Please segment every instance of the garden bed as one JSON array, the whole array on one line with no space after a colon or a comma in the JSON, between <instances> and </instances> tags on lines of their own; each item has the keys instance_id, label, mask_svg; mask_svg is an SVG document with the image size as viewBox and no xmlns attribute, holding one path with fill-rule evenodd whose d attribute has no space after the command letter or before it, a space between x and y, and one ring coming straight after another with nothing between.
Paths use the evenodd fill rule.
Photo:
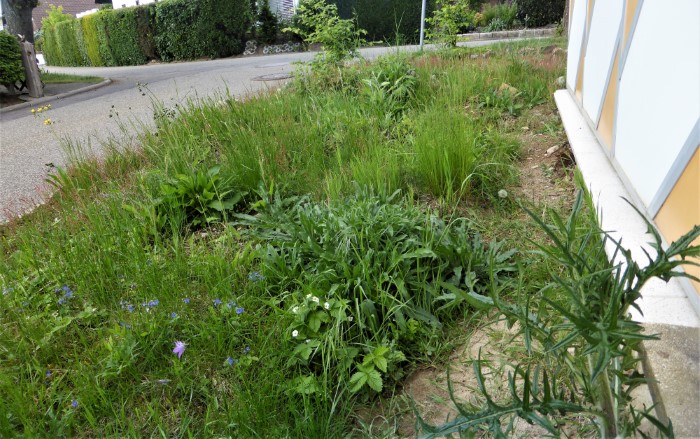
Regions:
<instances>
[{"instance_id":1,"label":"garden bed","mask_svg":"<svg viewBox=\"0 0 700 439\"><path fill-rule=\"evenodd\" d=\"M227 96L197 107L154 111L158 130L141 135L138 150L117 148L100 162L86 157L49 177L57 192L50 203L0 229L0 322L0 394L0 435L102 436L365 437L408 435L415 414L405 403L425 369L440 375L448 363L459 360L487 312L479 310L489 296L515 302L539 292L558 270L549 259L530 251L551 241L517 204L521 202L535 211L567 212L575 191L566 142L551 96L564 69L564 58L544 49L552 40L475 50L462 49L400 57L313 72L298 78L281 90L241 101ZM424 405L431 392L414 392L419 410L450 412ZM367 413L384 413L382 423Z\"/></svg>"}]
</instances>

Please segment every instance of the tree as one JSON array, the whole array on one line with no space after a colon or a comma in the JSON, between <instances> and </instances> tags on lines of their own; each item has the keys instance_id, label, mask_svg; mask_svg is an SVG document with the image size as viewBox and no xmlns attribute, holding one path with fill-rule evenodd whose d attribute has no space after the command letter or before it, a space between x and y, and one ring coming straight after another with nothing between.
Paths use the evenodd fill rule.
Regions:
<instances>
[{"instance_id":1,"label":"tree","mask_svg":"<svg viewBox=\"0 0 700 439\"><path fill-rule=\"evenodd\" d=\"M25 40L32 43L34 42L33 35L32 10L39 5L39 0L1 0L3 14L7 24L7 29L10 34L15 35L22 35Z\"/></svg>"}]
</instances>

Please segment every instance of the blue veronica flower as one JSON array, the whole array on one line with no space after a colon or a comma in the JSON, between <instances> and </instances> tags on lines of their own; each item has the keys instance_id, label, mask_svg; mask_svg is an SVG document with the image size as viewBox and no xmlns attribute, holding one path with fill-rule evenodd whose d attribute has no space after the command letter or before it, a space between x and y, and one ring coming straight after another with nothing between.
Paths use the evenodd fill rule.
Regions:
<instances>
[{"instance_id":1,"label":"blue veronica flower","mask_svg":"<svg viewBox=\"0 0 700 439\"><path fill-rule=\"evenodd\" d=\"M170 317L174 319L175 318L177 317L177 314L174 312L173 311L170 315Z\"/></svg>"},{"instance_id":2,"label":"blue veronica flower","mask_svg":"<svg viewBox=\"0 0 700 439\"><path fill-rule=\"evenodd\" d=\"M236 308L236 314L240 315L241 314L245 311L245 309L241 307L237 307L239 308Z\"/></svg>"},{"instance_id":3,"label":"blue veronica flower","mask_svg":"<svg viewBox=\"0 0 700 439\"><path fill-rule=\"evenodd\" d=\"M218 298L213 301L214 308L215 307L219 307L217 306L221 305L222 301Z\"/></svg>"},{"instance_id":4,"label":"blue veronica flower","mask_svg":"<svg viewBox=\"0 0 700 439\"><path fill-rule=\"evenodd\" d=\"M189 304L190 303L190 299L188 298L184 298L183 301L185 304Z\"/></svg>"},{"instance_id":5,"label":"blue veronica flower","mask_svg":"<svg viewBox=\"0 0 700 439\"><path fill-rule=\"evenodd\" d=\"M71 407L76 408L77 408L79 404L77 400L73 399L71 403Z\"/></svg>"}]
</instances>

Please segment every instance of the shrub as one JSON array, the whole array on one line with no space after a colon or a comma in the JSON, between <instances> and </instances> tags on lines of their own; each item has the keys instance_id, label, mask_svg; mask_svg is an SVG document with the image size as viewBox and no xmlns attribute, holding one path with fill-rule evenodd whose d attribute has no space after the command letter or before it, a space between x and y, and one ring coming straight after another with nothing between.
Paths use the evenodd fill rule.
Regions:
<instances>
[{"instance_id":1,"label":"shrub","mask_svg":"<svg viewBox=\"0 0 700 439\"><path fill-rule=\"evenodd\" d=\"M518 0L517 4L518 8L518 19L528 27L537 27L560 22L562 20L565 7L566 0Z\"/></svg>"},{"instance_id":2,"label":"shrub","mask_svg":"<svg viewBox=\"0 0 700 439\"><path fill-rule=\"evenodd\" d=\"M466 32L474 28L476 24L476 13L471 9L468 0L437 0L437 6L433 16L426 20L429 27L426 33L428 37L453 47L457 45L457 34L461 32Z\"/></svg>"},{"instance_id":3,"label":"shrub","mask_svg":"<svg viewBox=\"0 0 700 439\"><path fill-rule=\"evenodd\" d=\"M71 20L58 23L55 26L54 31L57 42L57 47L60 53L61 65L70 66L78 66L83 65L81 53L78 44L75 27L76 20L71 19Z\"/></svg>"},{"instance_id":4,"label":"shrub","mask_svg":"<svg viewBox=\"0 0 700 439\"><path fill-rule=\"evenodd\" d=\"M136 8L122 8L104 13L104 20L108 37L108 44L114 59L115 65L134 65L143 64L147 61L139 43L139 37L137 23L137 13Z\"/></svg>"},{"instance_id":5,"label":"shrub","mask_svg":"<svg viewBox=\"0 0 700 439\"><path fill-rule=\"evenodd\" d=\"M92 15L96 31L97 43L97 49L104 66L111 66L116 65L112 52L109 45L109 41L107 29L107 17L113 10L105 9L107 10L102 10Z\"/></svg>"},{"instance_id":6,"label":"shrub","mask_svg":"<svg viewBox=\"0 0 700 439\"><path fill-rule=\"evenodd\" d=\"M262 5L258 14L258 26L257 37L262 43L273 44L277 41L277 35L279 26L277 17L270 9L268 0L266 0Z\"/></svg>"},{"instance_id":7,"label":"shrub","mask_svg":"<svg viewBox=\"0 0 700 439\"><path fill-rule=\"evenodd\" d=\"M99 47L99 40L97 30L97 23L94 14L82 17L79 21L82 29L83 38L85 45L86 54L90 65L95 66L104 66L105 64L100 54Z\"/></svg>"},{"instance_id":8,"label":"shrub","mask_svg":"<svg viewBox=\"0 0 700 439\"><path fill-rule=\"evenodd\" d=\"M350 19L356 17L358 26L367 31L367 38L371 41L383 41L396 42L398 31L398 38L403 42L413 42L418 41L419 37L421 8L422 0L330 0L330 3L337 4L340 17L344 19ZM429 16L434 8L434 0L428 0L426 16Z\"/></svg>"},{"instance_id":9,"label":"shrub","mask_svg":"<svg viewBox=\"0 0 700 439\"><path fill-rule=\"evenodd\" d=\"M79 66L90 66L92 65L88 56L82 24L80 20L74 20L72 23L78 50L79 51L80 61Z\"/></svg>"},{"instance_id":10,"label":"shrub","mask_svg":"<svg viewBox=\"0 0 700 439\"><path fill-rule=\"evenodd\" d=\"M486 27L491 31L498 30L511 29L514 25L518 12L518 4L514 3L505 3L494 5L486 5L483 9L481 15L481 22L476 24Z\"/></svg>"},{"instance_id":11,"label":"shrub","mask_svg":"<svg viewBox=\"0 0 700 439\"><path fill-rule=\"evenodd\" d=\"M59 43L59 37L56 31L56 27L59 23L73 20L72 16L63 13L63 9L62 6L56 7L50 4L48 15L42 19L42 26L44 33L44 41L43 46L44 54L47 64L52 65L67 65Z\"/></svg>"},{"instance_id":12,"label":"shrub","mask_svg":"<svg viewBox=\"0 0 700 439\"><path fill-rule=\"evenodd\" d=\"M170 0L156 3L156 46L162 59L166 60L179 59L191 59L203 57L217 58L242 53L244 33L249 29L252 19L252 12L249 0Z\"/></svg>"},{"instance_id":13,"label":"shrub","mask_svg":"<svg viewBox=\"0 0 700 439\"><path fill-rule=\"evenodd\" d=\"M452 291L462 288L472 291L486 292L489 279L498 284L506 272L512 270L509 259L514 253L502 250L499 244L486 244L465 219L459 219L448 224L435 215L428 214L400 199L397 192L390 196L378 195L367 189L357 189L353 196L326 204L300 199L263 196L264 207L256 217L244 217L242 223L251 227L249 233L269 244L261 249L262 265L268 292L287 309L292 321L289 330L290 338L299 340L290 360L290 364L300 364L304 371L320 377L330 371L333 383L339 374L349 379L350 390L355 393L366 386L380 392L386 379L396 379L400 372L397 366L402 360L419 358L431 351L430 340L439 335L443 325L453 321L471 300L469 292L457 299Z\"/></svg>"},{"instance_id":14,"label":"shrub","mask_svg":"<svg viewBox=\"0 0 700 439\"><path fill-rule=\"evenodd\" d=\"M0 84L8 85L13 84L24 78L24 72L21 55L21 49L19 43L15 37L4 31L0 31Z\"/></svg>"},{"instance_id":15,"label":"shrub","mask_svg":"<svg viewBox=\"0 0 700 439\"><path fill-rule=\"evenodd\" d=\"M141 50L147 59L154 59L158 58L155 41L156 31L156 5L153 3L135 8L136 12L136 21L138 41Z\"/></svg>"},{"instance_id":16,"label":"shrub","mask_svg":"<svg viewBox=\"0 0 700 439\"><path fill-rule=\"evenodd\" d=\"M361 36L367 32L358 28L352 20L344 20L339 17L336 5L327 3L323 0L307 0L301 2L297 10L298 19L293 23L301 25L287 29L302 37L306 42L320 44L324 51L316 57L315 63L326 64L324 63L339 64L360 55L358 51L362 41Z\"/></svg>"}]
</instances>

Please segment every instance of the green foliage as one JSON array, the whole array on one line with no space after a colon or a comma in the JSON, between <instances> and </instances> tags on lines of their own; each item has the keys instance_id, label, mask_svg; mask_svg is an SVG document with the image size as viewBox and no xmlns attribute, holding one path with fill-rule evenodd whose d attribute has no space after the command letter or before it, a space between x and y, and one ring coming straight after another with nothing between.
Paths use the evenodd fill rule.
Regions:
<instances>
[{"instance_id":1,"label":"green foliage","mask_svg":"<svg viewBox=\"0 0 700 439\"><path fill-rule=\"evenodd\" d=\"M353 20L341 19L338 14L337 5L329 4L324 0L303 0L296 11L296 18L291 28L285 29L298 35L308 43L321 45L324 51L316 56L315 63L324 69L327 64L340 64L347 60L359 56L359 48L362 42L362 37L366 32L356 26Z\"/></svg>"},{"instance_id":2,"label":"green foliage","mask_svg":"<svg viewBox=\"0 0 700 439\"><path fill-rule=\"evenodd\" d=\"M85 45L85 49L88 61L90 66L100 67L106 65L100 54L98 33L97 30L97 25L99 20L95 20L95 15L92 14L82 17L79 21L82 30L83 40Z\"/></svg>"},{"instance_id":3,"label":"green foliage","mask_svg":"<svg viewBox=\"0 0 700 439\"><path fill-rule=\"evenodd\" d=\"M512 417L518 416L555 433L556 417L565 414L591 414L597 417L601 438L628 437L646 432L640 428L643 420L649 420L663 437L673 437L672 424L664 425L653 417L650 409L636 411L633 406L632 390L646 383L646 378L638 372L640 341L656 338L645 334L640 323L632 320L628 311L641 297L641 289L652 277L667 281L673 277L693 277L677 269L684 265L699 265L691 259L700 256L700 247L691 243L700 236L700 225L694 228L664 250L662 237L639 211L654 239L650 244L653 251L642 264L609 233L601 230L594 218L585 218L583 195L579 193L569 218L563 218L551 210L548 221L526 209L531 217L547 235L552 244L537 244L540 254L552 263L551 281L540 290L535 298L527 297L524 303L512 305L500 300L497 294L482 298L512 324L516 321L529 355L516 368L510 383L513 399L508 407L500 406L492 401L481 382L479 387L486 398L486 408L473 412L458 405L461 416L439 427L430 426L421 421L426 433L425 438L431 438L480 426L486 427L494 434L502 434L503 422L508 433L513 426ZM518 376L524 381L522 396L514 390ZM479 361L475 366L479 380L483 381ZM535 356L532 346L541 346L543 352ZM614 249L609 262L605 248ZM571 382L581 393L571 393ZM537 365L532 376L529 371L533 363Z\"/></svg>"},{"instance_id":4,"label":"green foliage","mask_svg":"<svg viewBox=\"0 0 700 439\"><path fill-rule=\"evenodd\" d=\"M108 16L113 13L113 10L105 9L106 10L101 10L94 14L91 14L95 26L97 41L97 50L101 59L105 66L112 66L116 65L109 42L109 35L107 30Z\"/></svg>"},{"instance_id":5,"label":"green foliage","mask_svg":"<svg viewBox=\"0 0 700 439\"><path fill-rule=\"evenodd\" d=\"M281 297L294 320L289 329L291 337L300 341L294 357L316 374L354 373L350 379L351 391L358 391L366 385L378 392L390 377L392 381L401 376L399 364L407 358L416 359L432 353L431 341L439 335L444 324L452 323L469 302L450 299L453 288L465 287L472 292L483 292L489 280L496 283L513 268L509 260L514 252L504 251L499 243L486 244L465 219L458 219L448 224L436 215L428 214L400 200L397 192L390 196L376 195L369 189L358 189L353 197L329 203L313 203L303 198L284 199L264 194L259 214L252 216L239 216L240 224L249 226L251 236L269 243L262 253L262 272L266 278L268 293L275 297ZM358 355L364 351L364 358L360 361ZM305 340L312 341L318 345L310 345Z\"/></svg>"},{"instance_id":6,"label":"green foliage","mask_svg":"<svg viewBox=\"0 0 700 439\"><path fill-rule=\"evenodd\" d=\"M528 27L537 27L560 22L562 20L566 2L566 0L517 0L518 14L518 19Z\"/></svg>"},{"instance_id":7,"label":"green foliage","mask_svg":"<svg viewBox=\"0 0 700 439\"><path fill-rule=\"evenodd\" d=\"M257 15L258 27L256 35L259 41L265 44L274 44L277 39L277 35L279 28L277 16L271 10L269 6L269 0L264 0Z\"/></svg>"},{"instance_id":8,"label":"green foliage","mask_svg":"<svg viewBox=\"0 0 700 439\"><path fill-rule=\"evenodd\" d=\"M156 5L153 3L141 6L135 8L136 14L136 31L138 38L138 43L142 52L148 60L157 59L158 57L155 40L156 32Z\"/></svg>"},{"instance_id":9,"label":"green foliage","mask_svg":"<svg viewBox=\"0 0 700 439\"><path fill-rule=\"evenodd\" d=\"M72 59L70 54L63 54L61 44L62 39L67 49L70 49L68 41L71 37L58 35L57 24L70 21L74 18L68 14L64 14L62 6L57 7L50 5L47 16L42 19L42 28L44 32L44 42L43 44L44 54L47 64L52 65L70 65L67 61ZM63 27L64 30L68 31L68 27ZM72 39L75 39L75 35L73 35ZM77 50L77 42L75 47Z\"/></svg>"},{"instance_id":10,"label":"green foliage","mask_svg":"<svg viewBox=\"0 0 700 439\"><path fill-rule=\"evenodd\" d=\"M193 230L225 220L227 212L235 208L238 203L242 201L244 193L234 191L226 180L222 180L219 174L220 168L216 166L205 171L198 170L185 174L179 174L161 184L154 211L156 222L161 229L168 226L178 234L182 230Z\"/></svg>"},{"instance_id":11,"label":"green foliage","mask_svg":"<svg viewBox=\"0 0 700 439\"><path fill-rule=\"evenodd\" d=\"M369 101L370 108L378 118L392 121L396 119L410 107L414 100L417 81L415 70L406 60L400 57L385 57L378 61L375 68L371 72L369 78L363 80L365 85L364 92Z\"/></svg>"},{"instance_id":12,"label":"green foliage","mask_svg":"<svg viewBox=\"0 0 700 439\"><path fill-rule=\"evenodd\" d=\"M426 37L451 47L455 47L457 42L457 34L469 31L476 26L476 14L470 7L469 0L436 0L436 8L432 17L425 19L428 26L426 30Z\"/></svg>"},{"instance_id":13,"label":"green foliage","mask_svg":"<svg viewBox=\"0 0 700 439\"><path fill-rule=\"evenodd\" d=\"M250 8L250 0L169 0L160 2L156 6L156 46L162 59L166 60L181 59L194 59L204 57L216 58L229 56L243 52L243 39L252 21L253 12Z\"/></svg>"},{"instance_id":14,"label":"green foliage","mask_svg":"<svg viewBox=\"0 0 700 439\"><path fill-rule=\"evenodd\" d=\"M332 0L329 2L337 5L340 17L344 19L356 18L358 27L367 30L367 38L371 41L385 41L396 44L397 40L402 43L410 43L417 42L419 37L422 0ZM434 8L434 0L428 0L427 5L426 17L430 16Z\"/></svg>"},{"instance_id":15,"label":"green foliage","mask_svg":"<svg viewBox=\"0 0 700 439\"><path fill-rule=\"evenodd\" d=\"M22 64L21 49L18 40L13 36L4 31L0 31L0 84L7 85L16 83L24 78L24 69Z\"/></svg>"},{"instance_id":16,"label":"green foliage","mask_svg":"<svg viewBox=\"0 0 700 439\"><path fill-rule=\"evenodd\" d=\"M60 22L56 24L54 30L54 35L56 36L58 49L60 53L61 63L60 65L71 66L82 66L83 60L76 35L76 20L70 19L72 20Z\"/></svg>"},{"instance_id":17,"label":"green foliage","mask_svg":"<svg viewBox=\"0 0 700 439\"><path fill-rule=\"evenodd\" d=\"M147 60L141 47L140 41L143 37L139 35L138 29L137 18L138 13L136 8L122 8L104 13L104 21L108 38L108 44L114 60L115 65L135 65L144 64Z\"/></svg>"},{"instance_id":18,"label":"green foliage","mask_svg":"<svg viewBox=\"0 0 700 439\"><path fill-rule=\"evenodd\" d=\"M514 25L517 18L518 10L518 4L515 2L505 2L493 5L489 4L484 6L481 13L480 19L477 25L485 27L486 31L494 31L511 29Z\"/></svg>"}]
</instances>

